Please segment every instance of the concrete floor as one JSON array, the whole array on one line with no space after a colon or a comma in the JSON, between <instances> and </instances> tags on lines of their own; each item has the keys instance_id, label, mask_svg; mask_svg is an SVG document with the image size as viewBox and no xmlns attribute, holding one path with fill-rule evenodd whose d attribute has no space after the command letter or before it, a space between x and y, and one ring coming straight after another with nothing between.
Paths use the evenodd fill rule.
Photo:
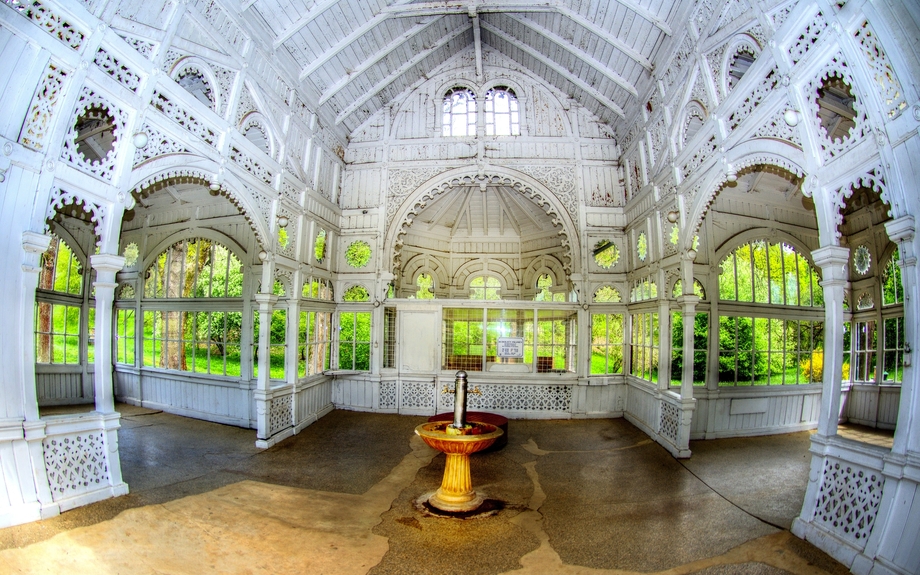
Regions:
<instances>
[{"instance_id":1,"label":"concrete floor","mask_svg":"<svg viewBox=\"0 0 920 575\"><path fill-rule=\"evenodd\" d=\"M802 505L809 466L809 433L692 443L693 458L679 462L625 420L510 421L508 446L498 451L473 455L473 486L501 506L493 516L462 520L433 517L416 508L415 500L439 486L445 457L429 449L412 432L426 418L335 411L297 435L264 452L254 447L254 432L122 405L123 419L119 436L123 473L131 494L73 510L48 520L0 530L0 573L175 574L496 574L500 573L585 575L646 573L723 575L844 574L848 570L787 530Z\"/></svg>"}]
</instances>

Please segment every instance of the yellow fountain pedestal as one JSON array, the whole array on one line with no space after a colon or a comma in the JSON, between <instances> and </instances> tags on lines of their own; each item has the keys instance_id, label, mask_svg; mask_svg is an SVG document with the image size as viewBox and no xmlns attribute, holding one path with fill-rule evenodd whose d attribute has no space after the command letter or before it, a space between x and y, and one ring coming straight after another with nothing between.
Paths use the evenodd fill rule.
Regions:
<instances>
[{"instance_id":1,"label":"yellow fountain pedestal","mask_svg":"<svg viewBox=\"0 0 920 575\"><path fill-rule=\"evenodd\" d=\"M415 432L431 447L446 454L446 463L441 486L427 501L435 508L449 512L466 512L476 510L483 502L483 497L472 489L469 455L490 447L504 432L494 425L483 423L471 423L475 432L468 435L450 435L446 432L447 422L430 422L417 426Z\"/></svg>"}]
</instances>

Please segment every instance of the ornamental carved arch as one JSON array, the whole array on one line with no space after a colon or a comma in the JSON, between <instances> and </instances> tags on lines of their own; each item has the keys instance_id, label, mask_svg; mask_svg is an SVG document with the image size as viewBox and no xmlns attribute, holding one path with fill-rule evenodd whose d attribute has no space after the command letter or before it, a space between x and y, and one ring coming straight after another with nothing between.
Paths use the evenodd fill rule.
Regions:
<instances>
[{"instance_id":1,"label":"ornamental carved arch","mask_svg":"<svg viewBox=\"0 0 920 575\"><path fill-rule=\"evenodd\" d=\"M678 248L682 252L690 249L712 204L725 185L729 183L729 175L732 171L736 174L757 166L768 166L779 169L800 178L806 177L801 150L781 141L759 139L748 141L724 152L723 161L712 164L708 170L692 184L682 191L687 201L687 233L681 233ZM822 213L819 208L818 213L819 228L824 229L822 221Z\"/></svg>"},{"instance_id":2,"label":"ornamental carved arch","mask_svg":"<svg viewBox=\"0 0 920 575\"><path fill-rule=\"evenodd\" d=\"M483 171L474 166L450 170L431 177L404 195L393 189L388 189L388 223L384 246L391 259L393 273L402 268L401 253L404 238L415 218L431 202L443 194L462 186L500 186L518 193L528 201L539 207L546 215L559 236L562 249L562 264L567 274L580 270L580 250L578 230L567 206L550 187L532 177L513 169L493 167Z\"/></svg>"},{"instance_id":3,"label":"ornamental carved arch","mask_svg":"<svg viewBox=\"0 0 920 575\"><path fill-rule=\"evenodd\" d=\"M137 201L171 180L192 181L208 188L214 185L218 186L217 190L211 189L212 195L223 196L238 209L249 225L259 245L266 249L273 245L273 241L269 226L272 203L272 198L248 186L218 163L203 157L182 154L155 158L132 172L129 187L131 197L125 201L126 209L132 209Z\"/></svg>"}]
</instances>

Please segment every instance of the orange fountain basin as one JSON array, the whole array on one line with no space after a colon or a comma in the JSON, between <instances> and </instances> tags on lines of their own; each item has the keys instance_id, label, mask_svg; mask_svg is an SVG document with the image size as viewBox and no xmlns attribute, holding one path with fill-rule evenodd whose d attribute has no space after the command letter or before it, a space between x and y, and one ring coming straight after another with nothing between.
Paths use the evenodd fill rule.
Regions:
<instances>
[{"instance_id":1,"label":"orange fountain basin","mask_svg":"<svg viewBox=\"0 0 920 575\"><path fill-rule=\"evenodd\" d=\"M443 511L452 512L468 512L477 509L485 499L472 489L470 469L470 454L486 449L494 443L504 432L494 425L483 423L469 423L470 429L464 430L465 434L452 435L447 432L448 422L430 422L419 425L415 431L429 446L446 454L445 468L441 486L427 501L430 505Z\"/></svg>"}]
</instances>

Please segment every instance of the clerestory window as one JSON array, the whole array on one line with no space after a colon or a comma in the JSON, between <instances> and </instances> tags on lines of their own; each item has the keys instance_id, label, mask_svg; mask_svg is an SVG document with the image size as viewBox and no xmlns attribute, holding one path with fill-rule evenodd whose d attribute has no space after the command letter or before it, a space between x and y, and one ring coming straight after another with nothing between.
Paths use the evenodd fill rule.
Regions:
<instances>
[{"instance_id":1,"label":"clerestory window","mask_svg":"<svg viewBox=\"0 0 920 575\"><path fill-rule=\"evenodd\" d=\"M498 86L486 92L484 109L485 115L485 126L487 135L520 135L518 101L514 93L510 88L503 86Z\"/></svg>"},{"instance_id":2,"label":"clerestory window","mask_svg":"<svg viewBox=\"0 0 920 575\"><path fill-rule=\"evenodd\" d=\"M442 135L447 137L452 136L475 136L477 120L476 95L470 89L463 87L454 87L445 94L442 107Z\"/></svg>"}]
</instances>

